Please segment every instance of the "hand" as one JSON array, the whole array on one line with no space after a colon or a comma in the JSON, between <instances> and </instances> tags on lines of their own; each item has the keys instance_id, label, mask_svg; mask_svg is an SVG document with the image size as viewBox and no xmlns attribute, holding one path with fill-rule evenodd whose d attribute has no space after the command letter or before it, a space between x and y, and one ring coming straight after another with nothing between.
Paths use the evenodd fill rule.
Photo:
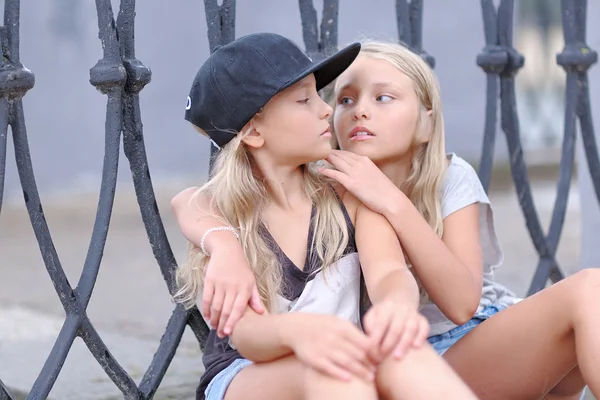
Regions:
<instances>
[{"instance_id":1,"label":"hand","mask_svg":"<svg viewBox=\"0 0 600 400\"><path fill-rule=\"evenodd\" d=\"M392 351L395 358L400 359L413 347L418 348L424 343L428 336L429 332L429 326L428 322L413 306L395 301L383 301L383 302L373 305L366 314L363 321L365 331L370 339L373 346L373 350L370 354L371 359L380 362L389 356Z\"/></svg>"},{"instance_id":2,"label":"hand","mask_svg":"<svg viewBox=\"0 0 600 400\"><path fill-rule=\"evenodd\" d=\"M254 275L239 245L235 247L231 246L213 252L206 268L204 283L202 305L202 313L210 323L212 329L217 329L217 335L221 338L231 334L236 324L242 316L248 305L258 314L263 314L264 308L256 284Z\"/></svg>"},{"instance_id":3,"label":"hand","mask_svg":"<svg viewBox=\"0 0 600 400\"><path fill-rule=\"evenodd\" d=\"M364 204L372 210L380 214L384 215L398 204L400 196L405 196L368 157L341 150L333 150L326 160L338 169L319 168L319 172L325 176L335 180L341 184Z\"/></svg>"},{"instance_id":4,"label":"hand","mask_svg":"<svg viewBox=\"0 0 600 400\"><path fill-rule=\"evenodd\" d=\"M370 343L366 335L351 323L333 316L312 314L289 313L283 329L287 332L285 342L289 343L296 356L302 363L323 373L342 380L352 380L352 375L370 381L374 379L375 368L368 358Z\"/></svg>"}]
</instances>

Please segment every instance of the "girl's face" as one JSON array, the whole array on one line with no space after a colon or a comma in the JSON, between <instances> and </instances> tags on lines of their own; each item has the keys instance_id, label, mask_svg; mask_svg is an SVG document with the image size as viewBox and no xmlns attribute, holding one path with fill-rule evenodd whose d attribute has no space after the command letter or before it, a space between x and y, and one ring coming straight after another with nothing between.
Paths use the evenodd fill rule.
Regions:
<instances>
[{"instance_id":1,"label":"girl's face","mask_svg":"<svg viewBox=\"0 0 600 400\"><path fill-rule=\"evenodd\" d=\"M417 127L418 118L421 106L412 81L396 67L387 61L364 55L361 55L337 80L334 91L336 104L334 114L334 128L341 149L368 157L376 163L403 159L409 153Z\"/></svg>"},{"instance_id":2,"label":"girl's face","mask_svg":"<svg viewBox=\"0 0 600 400\"><path fill-rule=\"evenodd\" d=\"M321 99L316 89L316 81L312 74L292 86L274 96L265 106L261 114L255 121L253 126L257 136L248 138L251 147L259 147L261 152L267 152L275 163L287 165L300 165L323 159L328 156L331 150L330 140L331 136L328 118L332 115L332 108ZM260 141L260 146L252 146L253 139Z\"/></svg>"}]
</instances>

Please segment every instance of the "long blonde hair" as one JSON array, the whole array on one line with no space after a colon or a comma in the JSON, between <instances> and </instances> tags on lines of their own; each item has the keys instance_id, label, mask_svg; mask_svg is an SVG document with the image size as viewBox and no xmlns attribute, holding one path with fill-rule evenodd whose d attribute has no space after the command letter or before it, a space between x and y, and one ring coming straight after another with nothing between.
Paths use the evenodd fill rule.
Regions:
<instances>
[{"instance_id":1,"label":"long blonde hair","mask_svg":"<svg viewBox=\"0 0 600 400\"><path fill-rule=\"evenodd\" d=\"M261 212L269 205L270 197L263 180L253 162L252 155L241 140L249 131L237 135L231 142L224 146L216 158L210 179L192 196L191 204L196 203L198 195L207 195L211 200L211 214L220 216L224 224L232 226L238 230L242 247L247 260L254 273L259 293L265 307L271 311L279 311L274 309L276 295L281 293L282 271L277 259L261 232ZM312 165L304 165L304 190L315 206L313 245L311 249L316 252L323 268L334 263L342 256L348 242L349 235L347 225L335 191L316 170ZM178 268L176 275L178 290L173 298L188 308L193 307L202 288L205 270L208 260L198 247L190 243L187 261Z\"/></svg>"},{"instance_id":2,"label":"long blonde hair","mask_svg":"<svg viewBox=\"0 0 600 400\"><path fill-rule=\"evenodd\" d=\"M421 106L417 123L417 130L413 138L411 167L409 176L400 188L408 197L435 232L441 237L443 232L441 208L439 191L447 168L447 159L445 151L444 127L441 96L438 82L431 68L421 57L402 44L367 40L362 42L359 56L366 56L387 61L396 67L412 81L416 94Z\"/></svg>"}]
</instances>

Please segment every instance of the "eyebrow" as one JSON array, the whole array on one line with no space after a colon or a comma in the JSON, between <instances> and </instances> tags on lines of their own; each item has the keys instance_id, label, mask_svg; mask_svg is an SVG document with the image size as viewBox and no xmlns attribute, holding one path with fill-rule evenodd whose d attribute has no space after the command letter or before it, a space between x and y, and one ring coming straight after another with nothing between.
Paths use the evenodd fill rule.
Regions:
<instances>
[{"instance_id":1,"label":"eyebrow","mask_svg":"<svg viewBox=\"0 0 600 400\"><path fill-rule=\"evenodd\" d=\"M377 82L372 85L375 87L381 88L382 87L391 87L398 90L401 90L401 87L396 84L392 82Z\"/></svg>"},{"instance_id":2,"label":"eyebrow","mask_svg":"<svg viewBox=\"0 0 600 400\"><path fill-rule=\"evenodd\" d=\"M402 90L402 88L396 84L392 82L376 82L371 85L377 88L387 87L391 87L398 90ZM351 83L347 83L339 88L337 91L340 92L345 90L350 87L355 85L356 84L349 82Z\"/></svg>"}]
</instances>

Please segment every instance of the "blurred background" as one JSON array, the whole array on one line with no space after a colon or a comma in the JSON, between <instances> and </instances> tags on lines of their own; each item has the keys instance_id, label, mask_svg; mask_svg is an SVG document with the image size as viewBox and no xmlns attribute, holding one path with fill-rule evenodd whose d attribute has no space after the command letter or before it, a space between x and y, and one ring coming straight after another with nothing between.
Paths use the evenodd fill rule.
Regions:
<instances>
[{"instance_id":1,"label":"blurred background","mask_svg":"<svg viewBox=\"0 0 600 400\"><path fill-rule=\"evenodd\" d=\"M58 254L72 285L77 282L86 254L96 210L103 161L106 97L89 84L89 70L102 56L95 4L90 0L39 0L21 3L21 62L35 74L36 85L23 99L33 166L46 217ZM209 53L204 3L198 0L143 0L136 5L136 57L152 70L152 81L141 93L141 107L148 161L161 215L177 260L182 261L186 245L175 224L169 203L172 196L187 186L201 184L207 176L209 141L195 132L183 118L186 96L197 69ZM138 381L150 362L173 306L150 248L135 199L127 159L122 155L116 201L102 265L88 311L91 319L122 366ZM0 379L18 392L26 393L37 377L65 317L44 265L24 205L9 134L4 201L0 216ZM522 0L516 2L514 45L526 58L525 66L517 76L517 100L523 146L538 210L546 230L553 209L564 120L565 73L556 63L556 56L563 48L560 0ZM485 99L485 75L474 60L484 46L483 26L479 1L457 0L425 2L423 46L437 60L435 69L442 88L448 148L477 166L482 146ZM496 158L490 194L495 211L498 234L505 253L505 263L498 271L498 280L524 296L539 258L529 237L510 176L504 135L497 133ZM600 230L600 213L581 148L577 149L580 167L573 181L558 259L566 274L600 264L594 232ZM78 338L49 397L57 399L102 399L123 398ZM340 0L339 17L340 46L363 37L397 40L395 1ZM292 39L304 48L298 1L255 0L236 2L236 37L259 31L274 31ZM198 345L188 331L156 398L191 399L202 368ZM590 70L591 103L596 122L600 121L600 69L596 66ZM587 44L600 51L600 25L588 24ZM600 15L600 3L590 2L587 16ZM321 20L322 0L313 3ZM118 10L119 2L112 0L113 10Z\"/></svg>"}]
</instances>

